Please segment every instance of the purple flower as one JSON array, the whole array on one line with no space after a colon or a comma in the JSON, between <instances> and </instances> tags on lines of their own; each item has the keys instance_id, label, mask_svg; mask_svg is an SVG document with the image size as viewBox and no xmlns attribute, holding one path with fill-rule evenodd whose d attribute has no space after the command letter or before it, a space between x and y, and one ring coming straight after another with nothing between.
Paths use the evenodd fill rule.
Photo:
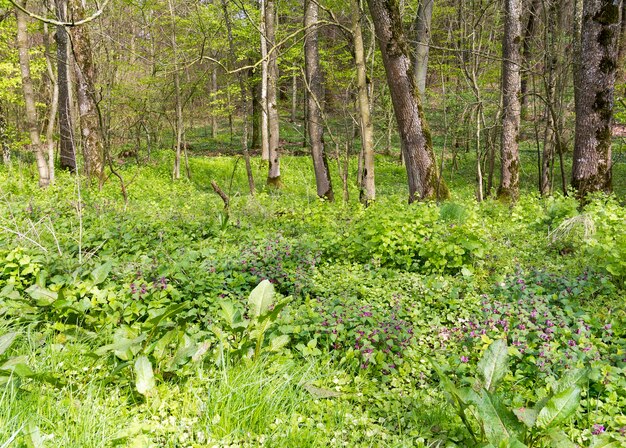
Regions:
<instances>
[{"instance_id":1,"label":"purple flower","mask_svg":"<svg viewBox=\"0 0 626 448\"><path fill-rule=\"evenodd\" d=\"M463 355L460 359L462 363L468 363L469 359L468 357Z\"/></svg>"},{"instance_id":2,"label":"purple flower","mask_svg":"<svg viewBox=\"0 0 626 448\"><path fill-rule=\"evenodd\" d=\"M594 435L598 435L604 432L605 430L604 426L600 424L594 424L592 428L592 434Z\"/></svg>"},{"instance_id":3,"label":"purple flower","mask_svg":"<svg viewBox=\"0 0 626 448\"><path fill-rule=\"evenodd\" d=\"M576 346L576 342L573 340L571 339L567 342L570 347L572 347Z\"/></svg>"}]
</instances>

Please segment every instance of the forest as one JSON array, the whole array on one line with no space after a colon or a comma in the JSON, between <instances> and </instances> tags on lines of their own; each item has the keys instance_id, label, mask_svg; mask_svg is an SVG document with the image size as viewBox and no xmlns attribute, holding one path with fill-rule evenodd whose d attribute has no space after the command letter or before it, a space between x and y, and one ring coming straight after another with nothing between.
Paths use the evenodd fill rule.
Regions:
<instances>
[{"instance_id":1,"label":"forest","mask_svg":"<svg viewBox=\"0 0 626 448\"><path fill-rule=\"evenodd\" d=\"M0 0L0 448L165 447L358 447L611 448L626 445L626 1L613 0Z\"/></svg>"}]
</instances>

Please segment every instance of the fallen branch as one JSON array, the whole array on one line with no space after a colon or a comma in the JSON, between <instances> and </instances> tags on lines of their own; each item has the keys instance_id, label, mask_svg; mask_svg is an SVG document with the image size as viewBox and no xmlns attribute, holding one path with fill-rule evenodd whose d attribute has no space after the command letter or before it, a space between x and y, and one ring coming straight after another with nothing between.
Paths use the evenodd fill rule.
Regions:
<instances>
[{"instance_id":1,"label":"fallen branch","mask_svg":"<svg viewBox=\"0 0 626 448\"><path fill-rule=\"evenodd\" d=\"M211 185L216 194L218 194L224 203L224 207L227 211L229 207L229 202L230 200L228 196L221 189L216 182L217 181L211 180Z\"/></svg>"}]
</instances>

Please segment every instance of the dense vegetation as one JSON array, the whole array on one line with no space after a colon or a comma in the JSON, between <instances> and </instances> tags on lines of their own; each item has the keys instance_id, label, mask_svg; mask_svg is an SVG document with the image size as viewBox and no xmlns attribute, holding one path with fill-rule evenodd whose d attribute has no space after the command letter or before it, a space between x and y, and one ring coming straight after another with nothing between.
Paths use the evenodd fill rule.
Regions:
<instances>
[{"instance_id":1,"label":"dense vegetation","mask_svg":"<svg viewBox=\"0 0 626 448\"><path fill-rule=\"evenodd\" d=\"M48 190L37 189L32 165L0 168L0 446L68 447L115 446L143 447L264 446L572 446L623 446L626 442L626 315L623 299L626 276L626 214L618 181L617 197L597 196L582 211L574 198L557 195L544 199L526 191L514 207L492 199L477 204L467 180L474 166L471 154L462 155L451 181L453 196L449 202L406 205L405 171L395 157L377 157L378 201L366 209L354 199L345 204L317 199L309 157L283 156L284 189L263 189L249 197L243 164L234 157L190 157L192 180L170 181L171 151L140 167L128 162L119 172L127 181L129 199L126 205L113 178L101 190L85 188L79 178L62 173ZM214 178L232 198L228 212L208 183ZM623 179L624 164L615 165L615 180ZM252 161L256 175L266 168L257 158ZM531 177L534 165L528 162L522 171Z\"/></svg>"}]
</instances>

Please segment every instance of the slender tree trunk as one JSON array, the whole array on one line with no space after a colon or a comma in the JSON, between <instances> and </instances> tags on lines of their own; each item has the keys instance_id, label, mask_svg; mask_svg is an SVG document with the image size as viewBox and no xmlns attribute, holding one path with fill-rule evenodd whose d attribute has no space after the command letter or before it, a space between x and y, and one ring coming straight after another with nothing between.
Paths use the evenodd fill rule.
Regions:
<instances>
[{"instance_id":1,"label":"slender tree trunk","mask_svg":"<svg viewBox=\"0 0 626 448\"><path fill-rule=\"evenodd\" d=\"M530 67L532 56L532 43L536 27L537 17L541 0L531 0L529 7L529 14L523 34L522 61L521 84L521 99L522 115L527 108L529 99L528 92L528 78L532 75Z\"/></svg>"},{"instance_id":2,"label":"slender tree trunk","mask_svg":"<svg viewBox=\"0 0 626 448\"><path fill-rule=\"evenodd\" d=\"M178 52L176 32L176 18L171 0L168 3L172 28L170 38L173 54L173 65L175 108L175 158L173 168L173 179L180 179L180 170L182 151L184 127L183 122L182 103L180 85L180 77L178 61Z\"/></svg>"},{"instance_id":3,"label":"slender tree trunk","mask_svg":"<svg viewBox=\"0 0 626 448\"><path fill-rule=\"evenodd\" d=\"M59 156L60 167L73 173L77 171L72 119L71 118L70 86L68 72L68 33L64 26L57 26L56 30L55 39L57 43L57 79L59 94L58 116L60 145ZM60 21L66 21L67 4L67 0L55 0L56 12L57 19Z\"/></svg>"},{"instance_id":4,"label":"slender tree trunk","mask_svg":"<svg viewBox=\"0 0 626 448\"><path fill-rule=\"evenodd\" d=\"M35 104L35 97L30 68L29 48L27 26L28 16L18 9L16 9L17 25L17 43L22 81L22 86L25 104L25 120L29 133L32 149L35 153L36 161L39 177L39 186L43 188L48 186L50 182L49 175L49 171L39 134L37 114Z\"/></svg>"},{"instance_id":5,"label":"slender tree trunk","mask_svg":"<svg viewBox=\"0 0 626 448\"><path fill-rule=\"evenodd\" d=\"M328 164L324 148L322 114L320 103L323 93L318 44L318 30L317 26L319 9L317 0L305 0L304 24L306 35L304 44L305 60L305 80L308 87L307 102L307 125L316 180L317 193L319 197L332 201L334 197Z\"/></svg>"},{"instance_id":6,"label":"slender tree trunk","mask_svg":"<svg viewBox=\"0 0 626 448\"><path fill-rule=\"evenodd\" d=\"M262 149L262 135L261 128L262 124L261 85L260 79L255 76L255 71L251 69L248 76L252 101L252 130L251 147L257 150Z\"/></svg>"},{"instance_id":7,"label":"slender tree trunk","mask_svg":"<svg viewBox=\"0 0 626 448\"><path fill-rule=\"evenodd\" d=\"M77 85L77 97L80 119L80 123L85 170L86 175L89 180L95 178L100 181L104 173L104 144L98 115L96 95L96 67L94 62L91 41L87 27L87 24L70 28L72 47L75 62L74 66ZM69 15L75 20L79 20L85 17L85 12L80 0L68 0Z\"/></svg>"},{"instance_id":8,"label":"slender tree trunk","mask_svg":"<svg viewBox=\"0 0 626 448\"><path fill-rule=\"evenodd\" d=\"M297 90L298 86L297 79L297 72L295 69L292 74L292 80L291 111L291 122L294 123L296 122L297 107L298 103L297 96Z\"/></svg>"},{"instance_id":9,"label":"slender tree trunk","mask_svg":"<svg viewBox=\"0 0 626 448\"><path fill-rule=\"evenodd\" d=\"M430 133L423 115L420 96L412 72L408 44L404 35L398 0L368 0L370 10L375 27L375 32L378 39L401 139L402 151L407 172L410 203L419 200L434 199L437 194L442 198L449 197L449 192L444 182L439 179Z\"/></svg>"},{"instance_id":10,"label":"slender tree trunk","mask_svg":"<svg viewBox=\"0 0 626 448\"><path fill-rule=\"evenodd\" d=\"M370 110L370 102L367 81L366 65L361 23L361 9L359 4L359 0L351 0L352 31L354 40L355 60L357 74L358 96L359 115L362 149L361 153L363 154L359 183L360 187L360 200L363 204L367 205L375 200L376 196L375 185L375 172L373 125Z\"/></svg>"},{"instance_id":11,"label":"slender tree trunk","mask_svg":"<svg viewBox=\"0 0 626 448\"><path fill-rule=\"evenodd\" d=\"M2 152L2 160L5 165L10 166L11 164L10 150L8 144L7 126L5 114L4 110L0 102L0 149Z\"/></svg>"},{"instance_id":12,"label":"slender tree trunk","mask_svg":"<svg viewBox=\"0 0 626 448\"><path fill-rule=\"evenodd\" d=\"M279 148L279 120L277 98L278 66L277 63L277 52L275 38L277 17L275 0L266 0L265 19L267 42L270 52L268 55L267 88L267 104L269 139L268 153L269 167L267 180L267 184L276 187L281 187L280 173Z\"/></svg>"},{"instance_id":13,"label":"slender tree trunk","mask_svg":"<svg viewBox=\"0 0 626 448\"><path fill-rule=\"evenodd\" d=\"M244 78L243 70L238 70L237 75L242 105L243 122L242 127L242 138L241 143L245 164L250 196L254 196L256 191L248 147L248 116L249 112L247 94ZM227 31L231 62L235 55L234 41L232 31L232 26L228 9L227 0L221 0Z\"/></svg>"},{"instance_id":14,"label":"slender tree trunk","mask_svg":"<svg viewBox=\"0 0 626 448\"><path fill-rule=\"evenodd\" d=\"M614 91L617 68L618 46L620 27L620 13L621 3L613 0L584 0L583 7L581 45L578 80L579 84L576 90L576 129L572 183L577 190L580 197L584 198L587 193L598 191L610 192L612 188L611 169L611 149Z\"/></svg>"},{"instance_id":15,"label":"slender tree trunk","mask_svg":"<svg viewBox=\"0 0 626 448\"><path fill-rule=\"evenodd\" d=\"M618 54L618 64L619 70L617 75L620 82L626 81L626 1L622 1L621 19L620 40Z\"/></svg>"},{"instance_id":16,"label":"slender tree trunk","mask_svg":"<svg viewBox=\"0 0 626 448\"><path fill-rule=\"evenodd\" d=\"M426 82L431 33L431 27L433 7L435 0L420 0L416 20L416 45L414 65L414 69L415 81L419 90L421 97L424 98Z\"/></svg>"},{"instance_id":17,"label":"slender tree trunk","mask_svg":"<svg viewBox=\"0 0 626 448\"><path fill-rule=\"evenodd\" d=\"M505 22L503 46L502 88L503 96L503 112L501 154L501 177L498 198L515 202L519 196L519 142L520 114L521 108L519 96L520 90L520 72L521 56L520 52L521 32L521 0L505 0Z\"/></svg>"},{"instance_id":18,"label":"slender tree trunk","mask_svg":"<svg viewBox=\"0 0 626 448\"><path fill-rule=\"evenodd\" d=\"M261 42L261 102L261 156L262 160L269 160L269 144L269 120L267 107L268 83L268 74L269 66L268 62L267 33L265 16L266 17L267 0L260 0L261 16L260 30L262 35L260 36Z\"/></svg>"},{"instance_id":19,"label":"slender tree trunk","mask_svg":"<svg viewBox=\"0 0 626 448\"><path fill-rule=\"evenodd\" d=\"M50 50L50 34L48 31L48 25L44 23L44 52L50 91L50 103L46 128L46 142L48 159L49 181L52 185L55 179L55 150L54 133L59 101L59 89L58 82L53 69L52 58Z\"/></svg>"},{"instance_id":20,"label":"slender tree trunk","mask_svg":"<svg viewBox=\"0 0 626 448\"><path fill-rule=\"evenodd\" d=\"M217 68L215 65L212 70L211 77L211 97L214 103L216 102L217 98L218 91L217 72ZM217 119L217 115L214 111L211 115L211 138L216 140L217 136L218 126Z\"/></svg>"}]
</instances>

